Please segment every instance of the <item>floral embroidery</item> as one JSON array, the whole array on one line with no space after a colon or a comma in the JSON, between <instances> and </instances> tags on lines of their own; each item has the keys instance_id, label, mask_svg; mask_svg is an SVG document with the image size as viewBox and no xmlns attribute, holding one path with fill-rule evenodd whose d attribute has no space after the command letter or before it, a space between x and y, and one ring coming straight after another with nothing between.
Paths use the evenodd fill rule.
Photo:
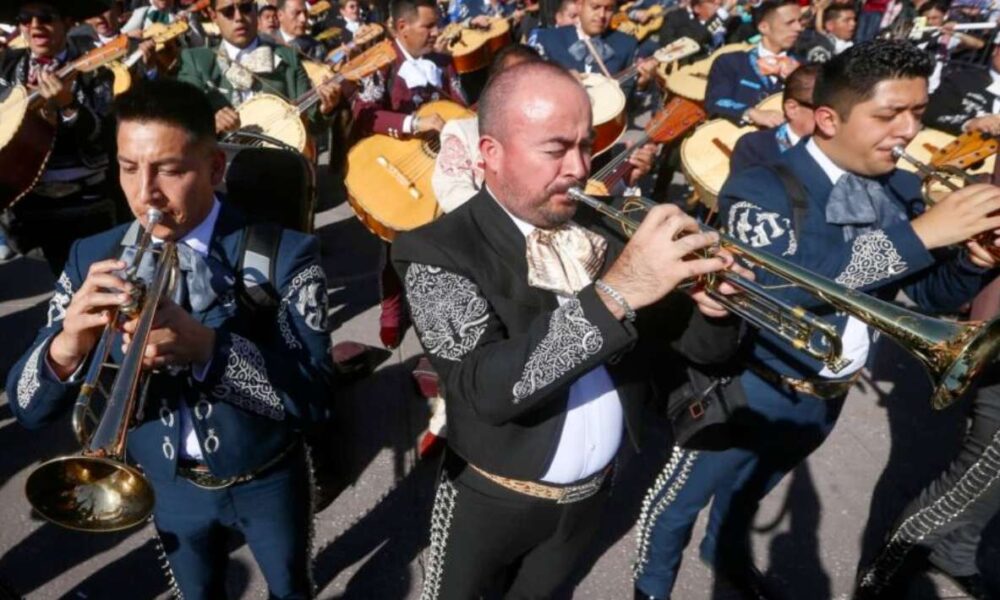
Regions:
<instances>
[{"instance_id":1,"label":"floral embroidery","mask_svg":"<svg viewBox=\"0 0 1000 600\"><path fill-rule=\"evenodd\" d=\"M405 278L405 286L415 325L422 343L431 354L456 362L475 347L488 326L488 304L472 281L460 275L432 266L416 263L409 265Z\"/></svg>"},{"instance_id":2,"label":"floral embroidery","mask_svg":"<svg viewBox=\"0 0 1000 600\"><path fill-rule=\"evenodd\" d=\"M284 419L284 407L279 396L269 382L263 356L254 344L241 336L233 334L231 346L221 383L212 393L217 397L230 396L229 400L244 409L278 420Z\"/></svg>"},{"instance_id":3,"label":"floral embroidery","mask_svg":"<svg viewBox=\"0 0 1000 600\"><path fill-rule=\"evenodd\" d=\"M853 289L857 289L899 274L906 270L907 264L902 258L891 241L882 230L875 230L858 236L852 243L852 253L850 261L845 270L835 279L837 283Z\"/></svg>"},{"instance_id":4,"label":"floral embroidery","mask_svg":"<svg viewBox=\"0 0 1000 600\"><path fill-rule=\"evenodd\" d=\"M42 343L37 345L35 349L28 358L23 369L17 385L16 392L18 404L21 409L25 409L28 405L40 387L39 371L39 367L41 360L41 353L43 349L47 348L48 343Z\"/></svg>"},{"instance_id":5,"label":"floral embroidery","mask_svg":"<svg viewBox=\"0 0 1000 600\"><path fill-rule=\"evenodd\" d=\"M293 279L281 301L278 311L277 320L282 337L288 349L300 349L302 345L295 335L289 322L289 312L292 308L301 316L304 323L311 329L318 332L323 332L327 331L328 313L328 304L326 278L322 268L317 265L311 265L297 274Z\"/></svg>"},{"instance_id":6,"label":"floral embroidery","mask_svg":"<svg viewBox=\"0 0 1000 600\"><path fill-rule=\"evenodd\" d=\"M47 327L51 327L55 323L61 321L65 318L67 308L71 301L73 293L72 284L67 274L63 272L56 283L56 291L49 302L47 314Z\"/></svg>"}]
</instances>

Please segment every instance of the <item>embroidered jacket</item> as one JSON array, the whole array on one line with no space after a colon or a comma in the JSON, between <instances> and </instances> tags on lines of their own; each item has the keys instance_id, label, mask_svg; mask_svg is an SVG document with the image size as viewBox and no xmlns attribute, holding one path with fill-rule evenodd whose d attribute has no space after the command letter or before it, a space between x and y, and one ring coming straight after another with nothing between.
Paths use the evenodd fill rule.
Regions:
<instances>
[{"instance_id":1,"label":"embroidered jacket","mask_svg":"<svg viewBox=\"0 0 1000 600\"><path fill-rule=\"evenodd\" d=\"M776 128L754 131L741 136L734 145L730 159L730 174L736 173L752 166L767 165L775 161L791 146L787 131L787 123Z\"/></svg>"},{"instance_id":2,"label":"embroidered jacket","mask_svg":"<svg viewBox=\"0 0 1000 600\"><path fill-rule=\"evenodd\" d=\"M225 477L254 472L295 442L303 424L325 416L330 398L330 364L326 282L319 258L319 244L315 237L284 230L277 258L275 283L282 300L274 318L252 319L235 299L234 285L245 218L238 210L223 203L210 243L209 260L215 263L219 276L212 286L218 297L205 311L192 315L217 333L211 361L202 381L197 381L187 368L178 375L154 373L143 412L128 437L128 456L155 481L174 477L181 432L179 409L182 402L187 406L205 461L215 476ZM75 243L49 304L47 324L7 377L7 393L14 416L26 427L39 427L55 420L74 404L86 364L70 383L57 381L45 363L49 343L61 330L67 306L83 282L91 264L121 254L122 244L130 225L124 225ZM113 359L121 361L120 340L113 345Z\"/></svg>"},{"instance_id":3,"label":"embroidered jacket","mask_svg":"<svg viewBox=\"0 0 1000 600\"><path fill-rule=\"evenodd\" d=\"M710 115L723 117L735 123L739 123L745 110L755 106L770 95L782 91L784 83L779 79L773 83L770 78L761 74L757 66L757 48L744 52L734 52L719 56L713 63L709 72L706 90L705 106Z\"/></svg>"},{"instance_id":4,"label":"embroidered jacket","mask_svg":"<svg viewBox=\"0 0 1000 600\"><path fill-rule=\"evenodd\" d=\"M955 311L995 276L994 272L981 269L969 261L965 250L927 251L908 221L863 233L847 243L842 226L828 223L826 219L826 204L834 185L809 153L804 142L783 153L779 160L802 184L807 196L807 209L795 233L792 224L793 215L790 200L776 173L767 167L753 167L734 174L724 185L719 195L720 215L729 234L751 247L773 254L802 266L843 286L891 300L902 289L922 310L934 312ZM798 377L814 377L821 366L769 334L761 333L753 350L755 358L781 372ZM913 174L898 169L880 179L887 194L912 219L924 211L919 179ZM832 312L827 305L806 291L794 286L771 288L782 300L814 311L843 332L847 322L846 314ZM757 281L765 286L778 285L786 282L757 269Z\"/></svg>"},{"instance_id":5,"label":"embroidered jacket","mask_svg":"<svg viewBox=\"0 0 1000 600\"><path fill-rule=\"evenodd\" d=\"M682 37L688 37L697 42L700 47L699 52L682 60L680 64L689 64L706 57L725 41L726 27L723 19L716 15L703 25L689 9L679 9L668 13L665 17L663 25L658 36L661 43L669 43Z\"/></svg>"},{"instance_id":6,"label":"embroidered jacket","mask_svg":"<svg viewBox=\"0 0 1000 600\"><path fill-rule=\"evenodd\" d=\"M513 14L517 8L515 2L508 2L501 0L495 4L488 5L482 0L453 0L449 5L447 15L447 21L451 23L457 23L480 16L509 16Z\"/></svg>"},{"instance_id":7,"label":"embroidered jacket","mask_svg":"<svg viewBox=\"0 0 1000 600\"><path fill-rule=\"evenodd\" d=\"M993 108L996 97L986 90L993 83L989 71L976 68L967 68L953 71L944 77L939 87L932 95L923 118L926 125L954 134L960 134L965 122L978 116L995 113Z\"/></svg>"},{"instance_id":8,"label":"embroidered jacket","mask_svg":"<svg viewBox=\"0 0 1000 600\"><path fill-rule=\"evenodd\" d=\"M593 56L580 41L575 24L553 28L537 29L531 32L528 43L533 46L547 59L565 68L580 72L603 73L594 60ZM612 77L631 66L637 58L638 42L633 36L609 29L598 37L607 49L601 58Z\"/></svg>"},{"instance_id":9,"label":"embroidered jacket","mask_svg":"<svg viewBox=\"0 0 1000 600\"><path fill-rule=\"evenodd\" d=\"M392 64L361 80L359 88L353 99L354 122L352 126L352 139L357 140L375 133L385 134L396 138L404 137L403 126L405 119L425 103L437 100L449 100L467 106L468 102L462 89L460 81L449 56L433 53L423 57L435 63L442 71L441 88L428 85L410 88L405 80L396 75L406 59L397 43L393 43L396 59Z\"/></svg>"},{"instance_id":10,"label":"embroidered jacket","mask_svg":"<svg viewBox=\"0 0 1000 600\"><path fill-rule=\"evenodd\" d=\"M734 352L739 328L736 319L714 320L704 319L685 294L673 294L659 304L640 311L636 326L615 319L590 284L561 307L555 293L528 286L525 237L499 204L484 190L460 207L428 225L397 236L392 248L392 262L403 281L416 331L441 379L447 401L449 446L464 459L492 473L524 480L538 480L543 476L554 455L565 418L570 385L598 365L605 365L619 393L629 437L637 445L642 403L650 397L650 373L680 367L681 361L669 348L700 364L725 360ZM576 221L608 237L609 247L602 271L612 265L624 244L581 208Z\"/></svg>"}]
</instances>

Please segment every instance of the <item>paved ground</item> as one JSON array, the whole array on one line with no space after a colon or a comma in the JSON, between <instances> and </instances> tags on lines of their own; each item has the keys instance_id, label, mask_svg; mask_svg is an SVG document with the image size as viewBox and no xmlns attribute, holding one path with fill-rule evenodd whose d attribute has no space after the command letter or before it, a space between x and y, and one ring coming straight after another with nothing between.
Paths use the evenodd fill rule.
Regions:
<instances>
[{"instance_id":1,"label":"paved ground","mask_svg":"<svg viewBox=\"0 0 1000 600\"><path fill-rule=\"evenodd\" d=\"M836 430L826 444L766 500L754 536L758 565L794 599L848 598L859 554L881 536L885 523L953 454L962 426L963 406L932 414L926 402L928 388L919 367L889 345L871 373L852 394ZM321 509L315 521L315 579L323 598L401 599L419 597L435 465L416 462L412 446L426 420L426 407L417 398L409 373L420 349L411 333L398 351L386 354L376 373L332 398L340 418L317 436L325 442L314 451L324 495L333 501ZM0 579L31 599L158 598L167 594L148 527L128 534L88 535L64 531L33 518L21 491L28 473L41 460L75 451L68 422L32 433L13 422L6 397L0 396ZM563 596L590 599L631 599L630 564L634 546L632 529L643 491L663 465L669 443L661 419L650 415L644 454L628 461L621 473L597 544ZM362 227L344 204L320 212L317 231L323 242L336 341L353 340L377 344L377 280L380 246ZM0 265L0 375L4 376L41 324L53 280L41 260L24 258ZM234 538L229 578L231 598L265 598L263 581L246 547ZM686 559L674 598L685 600L724 599L732 595L714 585L710 574L691 553ZM906 595L910 599L963 597L941 581L921 575ZM1000 581L1000 527L991 528L979 562L995 581Z\"/></svg>"}]
</instances>

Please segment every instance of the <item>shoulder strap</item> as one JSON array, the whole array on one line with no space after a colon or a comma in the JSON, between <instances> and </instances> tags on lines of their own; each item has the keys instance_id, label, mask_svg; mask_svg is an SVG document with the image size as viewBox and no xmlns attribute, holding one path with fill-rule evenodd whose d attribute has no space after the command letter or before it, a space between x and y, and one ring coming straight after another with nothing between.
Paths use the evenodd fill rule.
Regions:
<instances>
[{"instance_id":1,"label":"shoulder strap","mask_svg":"<svg viewBox=\"0 0 1000 600\"><path fill-rule=\"evenodd\" d=\"M251 314L264 310L275 310L281 301L275 283L275 270L281 235L281 228L271 223L253 223L246 226L241 242L238 267L239 279L237 287L238 298L242 305L250 310Z\"/></svg>"},{"instance_id":2,"label":"shoulder strap","mask_svg":"<svg viewBox=\"0 0 1000 600\"><path fill-rule=\"evenodd\" d=\"M798 235L801 228L801 224L808 206L807 201L807 196L804 188L801 183L785 165L777 161L770 166L778 176L790 200L792 211L792 223L794 232Z\"/></svg>"}]
</instances>

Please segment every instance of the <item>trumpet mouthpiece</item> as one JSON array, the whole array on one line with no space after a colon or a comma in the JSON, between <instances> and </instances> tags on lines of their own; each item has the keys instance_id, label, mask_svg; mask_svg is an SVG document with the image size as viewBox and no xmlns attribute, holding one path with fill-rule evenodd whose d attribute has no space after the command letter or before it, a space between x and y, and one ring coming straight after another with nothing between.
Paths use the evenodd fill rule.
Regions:
<instances>
[{"instance_id":1,"label":"trumpet mouthpiece","mask_svg":"<svg viewBox=\"0 0 1000 600\"><path fill-rule=\"evenodd\" d=\"M149 209L147 212L147 220L148 226L152 226L158 224L162 219L162 211L155 209Z\"/></svg>"},{"instance_id":2,"label":"trumpet mouthpiece","mask_svg":"<svg viewBox=\"0 0 1000 600\"><path fill-rule=\"evenodd\" d=\"M905 154L905 149L901 146L894 146L891 150L893 157L898 159L903 157Z\"/></svg>"}]
</instances>

